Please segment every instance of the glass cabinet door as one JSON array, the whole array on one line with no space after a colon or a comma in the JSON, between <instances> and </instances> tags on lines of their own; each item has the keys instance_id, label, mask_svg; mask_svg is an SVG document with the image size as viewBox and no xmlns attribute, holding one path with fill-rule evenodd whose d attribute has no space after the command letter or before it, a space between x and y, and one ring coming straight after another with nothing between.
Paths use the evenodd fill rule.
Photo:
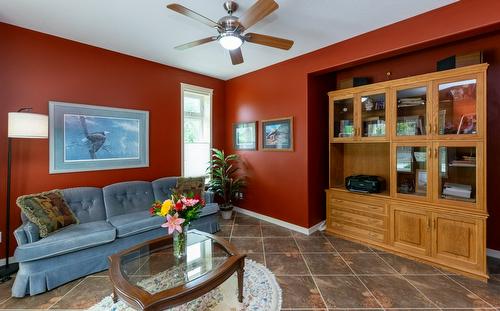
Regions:
<instances>
[{"instance_id":1,"label":"glass cabinet door","mask_svg":"<svg viewBox=\"0 0 500 311\"><path fill-rule=\"evenodd\" d=\"M478 196L477 182L478 180L478 166L481 164L476 162L478 155L478 149L476 143L464 143L459 146L455 146L447 144L435 146L436 157L438 158L438 177L437 184L438 188L437 193L439 200L444 200L453 201L454 205L462 203L466 205L472 205L476 203Z\"/></svg>"},{"instance_id":2,"label":"glass cabinet door","mask_svg":"<svg viewBox=\"0 0 500 311\"><path fill-rule=\"evenodd\" d=\"M477 97L476 93L477 79L473 78L450 82L442 83L438 83L438 100L439 102L437 114L437 130L435 134L442 135L472 135L477 134L478 127L477 124L477 113L476 109L477 103Z\"/></svg>"},{"instance_id":3,"label":"glass cabinet door","mask_svg":"<svg viewBox=\"0 0 500 311\"><path fill-rule=\"evenodd\" d=\"M427 199L430 191L428 184L430 180L428 176L430 147L426 145L418 146L406 145L402 146L400 145L395 148L396 163L395 172L396 188L396 196L404 196L409 195L415 198L421 197L423 199Z\"/></svg>"},{"instance_id":4,"label":"glass cabinet door","mask_svg":"<svg viewBox=\"0 0 500 311\"><path fill-rule=\"evenodd\" d=\"M395 128L396 137L405 137L405 139L412 136L420 136L427 135L426 127L427 125L427 114L428 100L427 95L428 87L426 85L396 90L396 130Z\"/></svg>"},{"instance_id":5,"label":"glass cabinet door","mask_svg":"<svg viewBox=\"0 0 500 311\"><path fill-rule=\"evenodd\" d=\"M333 138L350 138L355 136L354 111L354 98L345 98L347 99L333 100Z\"/></svg>"},{"instance_id":6,"label":"glass cabinet door","mask_svg":"<svg viewBox=\"0 0 500 311\"><path fill-rule=\"evenodd\" d=\"M378 93L380 94L367 95L361 96L361 137L386 137L386 93Z\"/></svg>"}]
</instances>

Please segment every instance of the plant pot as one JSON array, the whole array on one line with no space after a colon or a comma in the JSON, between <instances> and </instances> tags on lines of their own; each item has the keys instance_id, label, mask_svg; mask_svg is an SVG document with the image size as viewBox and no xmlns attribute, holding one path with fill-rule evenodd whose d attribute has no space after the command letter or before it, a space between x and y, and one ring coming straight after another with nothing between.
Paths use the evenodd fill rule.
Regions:
<instances>
[{"instance_id":1,"label":"plant pot","mask_svg":"<svg viewBox=\"0 0 500 311\"><path fill-rule=\"evenodd\" d=\"M230 210L221 210L222 218L226 220L230 220L232 217L232 209Z\"/></svg>"}]
</instances>

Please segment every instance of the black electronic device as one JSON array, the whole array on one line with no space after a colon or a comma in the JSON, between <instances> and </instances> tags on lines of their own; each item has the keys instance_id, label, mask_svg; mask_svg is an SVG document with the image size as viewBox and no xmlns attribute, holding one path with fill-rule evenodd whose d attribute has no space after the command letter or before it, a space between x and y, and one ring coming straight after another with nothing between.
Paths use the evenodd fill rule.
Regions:
<instances>
[{"instance_id":1,"label":"black electronic device","mask_svg":"<svg viewBox=\"0 0 500 311\"><path fill-rule=\"evenodd\" d=\"M349 176L345 178L345 185L346 189L353 192L374 193L379 193L384 191L386 186L386 182L383 178L378 176L364 175L352 175L354 176Z\"/></svg>"}]
</instances>

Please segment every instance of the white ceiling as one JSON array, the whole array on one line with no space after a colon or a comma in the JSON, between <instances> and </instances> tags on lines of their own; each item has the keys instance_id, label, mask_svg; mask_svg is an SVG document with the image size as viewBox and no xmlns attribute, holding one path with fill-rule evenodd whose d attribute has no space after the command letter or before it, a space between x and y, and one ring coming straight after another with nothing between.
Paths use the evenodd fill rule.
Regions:
<instances>
[{"instance_id":1,"label":"white ceiling","mask_svg":"<svg viewBox=\"0 0 500 311\"><path fill-rule=\"evenodd\" d=\"M291 50L287 51L246 43L242 47L245 63L233 67L230 61L229 54L216 42L183 51L173 50L174 46L210 36L216 35L216 31L205 25L167 9L166 4L176 2L216 21L226 13L222 7L223 0L0 0L0 21L149 60L226 80L321 48L346 39L451 3L456 0L275 0L281 5L279 9L248 30L257 33L272 35L294 40L295 44ZM253 4L256 0L238 0L241 9L234 14L238 16Z\"/></svg>"}]
</instances>

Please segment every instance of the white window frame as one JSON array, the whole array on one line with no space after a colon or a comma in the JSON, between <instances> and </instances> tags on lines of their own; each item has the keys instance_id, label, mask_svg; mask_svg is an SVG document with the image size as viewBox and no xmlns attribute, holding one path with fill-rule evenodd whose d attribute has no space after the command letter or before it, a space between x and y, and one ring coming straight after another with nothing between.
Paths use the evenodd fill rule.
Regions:
<instances>
[{"instance_id":1,"label":"white window frame","mask_svg":"<svg viewBox=\"0 0 500 311\"><path fill-rule=\"evenodd\" d=\"M186 91L201 94L199 95L209 96L210 116L210 137L209 158L213 147L213 89L203 87L184 83L181 83L181 143L181 176L184 176L184 94Z\"/></svg>"}]
</instances>

